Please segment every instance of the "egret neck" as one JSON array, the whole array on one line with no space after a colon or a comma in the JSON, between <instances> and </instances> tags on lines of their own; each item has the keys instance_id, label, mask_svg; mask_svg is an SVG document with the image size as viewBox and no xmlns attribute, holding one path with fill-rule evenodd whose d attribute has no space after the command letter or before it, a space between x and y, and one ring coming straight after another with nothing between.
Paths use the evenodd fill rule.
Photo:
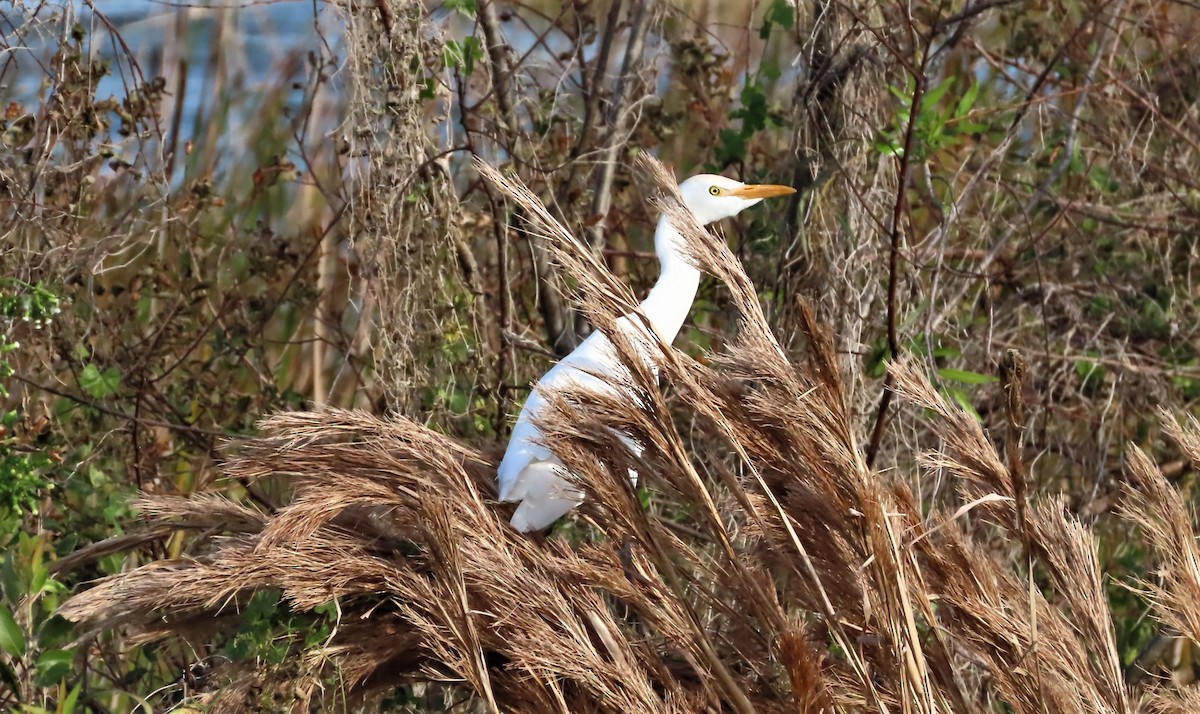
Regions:
<instances>
[{"instance_id":1,"label":"egret neck","mask_svg":"<svg viewBox=\"0 0 1200 714\"><path fill-rule=\"evenodd\" d=\"M648 319L661 340L666 344L671 344L681 329L689 313L699 286L701 272L689 262L682 252L683 238L665 215L658 220L655 236L656 253L660 263L660 277L640 306L640 310Z\"/></svg>"}]
</instances>

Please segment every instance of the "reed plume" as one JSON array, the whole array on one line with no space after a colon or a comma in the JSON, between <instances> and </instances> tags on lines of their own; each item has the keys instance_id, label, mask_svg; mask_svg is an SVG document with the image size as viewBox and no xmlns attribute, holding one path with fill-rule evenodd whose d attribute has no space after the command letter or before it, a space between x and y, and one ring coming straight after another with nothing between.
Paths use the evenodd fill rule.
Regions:
<instances>
[{"instance_id":1,"label":"reed plume","mask_svg":"<svg viewBox=\"0 0 1200 714\"><path fill-rule=\"evenodd\" d=\"M1124 682L1094 535L1053 496L1029 500L1021 465L1001 457L974 416L947 402L914 362L891 364L898 394L926 414L942 445L920 455L918 468L949 473L958 493L946 502L923 502L912 492L923 473L876 472L866 465L833 343L804 303L799 305L808 350L793 361L770 332L751 282L730 250L679 207L673 176L645 155L638 166L657 202L688 241L693 260L727 286L739 313L737 334L723 351L699 359L660 342L654 373L615 332L634 400L570 391L554 393L542 425L547 441L589 496L578 515L588 526L584 543L522 536L508 527L506 507L494 501L494 456L409 420L335 410L274 415L261 422L262 437L227 445L225 471L239 480L286 479L294 493L289 504L269 514L209 496L144 499L141 505L149 532L189 531L196 536L190 554L105 579L64 604L63 615L101 628L130 627L149 637L182 637L202 648L229 634L235 612L259 589L278 588L292 612L303 614L336 604L337 619L326 641L296 651L282 663L219 673L232 685L207 695L221 711L259 710L266 698L297 708L368 700L405 683L436 682L494 712L1080 712L1188 711L1196 694L1163 689L1135 696ZM1200 638L1200 577L1192 514L1140 450L1129 460L1134 482L1122 509L1163 556L1164 578L1146 586L1159 618L1181 631ZM480 163L483 176L519 205L555 260L579 285L577 299L599 330L635 308L632 294L518 181ZM1200 458L1200 427L1171 422L1169 430L1194 460ZM978 533L995 532L1024 545L1024 560L990 548ZM635 467L654 503L647 509L625 474ZM613 430L629 434L646 447L639 457L621 446Z\"/></svg>"}]
</instances>

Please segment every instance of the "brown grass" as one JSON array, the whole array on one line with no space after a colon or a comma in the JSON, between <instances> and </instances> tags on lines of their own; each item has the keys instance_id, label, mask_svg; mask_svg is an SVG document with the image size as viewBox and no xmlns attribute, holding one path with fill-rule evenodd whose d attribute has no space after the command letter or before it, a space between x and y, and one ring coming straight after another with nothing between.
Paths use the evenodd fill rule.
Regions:
<instances>
[{"instance_id":1,"label":"brown grass","mask_svg":"<svg viewBox=\"0 0 1200 714\"><path fill-rule=\"evenodd\" d=\"M582 393L555 394L544 427L549 442L589 495L581 515L595 531L586 543L527 538L512 531L494 498L492 457L404 418L384 420L351 410L280 414L262 422L263 439L230 444L224 471L238 479L287 478L293 489L292 503L269 515L209 498L157 498L143 503L149 528L209 529L206 548L191 557L154 563L104 580L64 604L63 615L104 628L123 624L151 636L180 635L202 644L255 589L277 587L297 613L335 600L340 616L327 642L282 665L225 673L235 684L215 701L226 711L258 709L265 695L288 692L292 706L360 700L404 683L432 680L467 693L489 711L638 712L732 711L1077 712L1194 712L1195 692L1165 690L1134 696L1123 680L1095 538L1056 498L1027 503L1022 479L995 449L975 418L943 399L916 364L891 364L898 395L920 410L943 443L922 456L923 466L949 474L958 494L944 503L924 504L909 487L923 476L868 469L832 341L802 302L797 307L808 343L804 357L790 362L769 330L750 282L731 252L675 206L672 177L650 158L639 163L664 208L689 240L696 262L727 284L740 314L738 337L702 362L663 344L658 358L664 389L618 339L638 405ZM1147 587L1158 618L1193 637L1200 635L1200 577L1192 514L1145 456L1135 449L1129 460L1135 483L1121 509L1162 556L1162 578ZM601 330L631 305L631 294L516 180L479 166L495 187L519 203L563 271L578 281L584 309ZM1170 432L1195 461L1200 455L1200 426L1172 424ZM1026 558L1014 563L979 534L997 533L1025 544ZM654 494L655 510L644 509L624 474L635 467ZM672 416L672 405L694 412L701 439L685 438ZM609 427L626 431L646 446L640 458L619 447Z\"/></svg>"}]
</instances>

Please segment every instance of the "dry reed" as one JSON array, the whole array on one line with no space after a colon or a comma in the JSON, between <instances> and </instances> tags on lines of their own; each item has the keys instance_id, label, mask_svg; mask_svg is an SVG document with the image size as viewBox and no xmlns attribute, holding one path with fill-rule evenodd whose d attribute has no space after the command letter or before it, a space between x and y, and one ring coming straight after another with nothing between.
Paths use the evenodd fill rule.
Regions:
<instances>
[{"instance_id":1,"label":"dry reed","mask_svg":"<svg viewBox=\"0 0 1200 714\"><path fill-rule=\"evenodd\" d=\"M150 636L179 635L203 644L234 623L223 617L259 588L278 588L294 611L304 613L334 600L340 615L327 642L281 665L226 673L234 684L213 702L230 711L261 709L264 695L289 692L293 706L361 700L404 683L433 680L467 693L489 711L568 712L775 711L826 712L1194 712L1195 692L1163 689L1135 696L1123 680L1095 537L1057 498L1028 503L1019 464L1004 462L974 417L946 401L912 363L890 365L899 396L926 412L944 447L921 456L924 466L951 474L959 494L950 504L922 503L909 488L910 475L872 471L865 463L832 341L802 303L798 306L809 349L803 360L791 363L768 328L753 287L734 256L678 206L673 179L655 160L642 157L639 165L663 208L688 240L694 261L727 284L741 315L737 339L703 362L661 343L655 361L666 391L628 342L616 339L634 403L580 392L553 393L543 427L547 440L590 497L580 511L596 534L582 545L516 534L493 497L494 465L488 455L404 418L385 420L350 411L279 414L262 422L263 439L231 444L224 470L238 479L287 478L295 492L290 505L270 514L206 497L144 501L148 529L198 529L208 536L195 554L108 578L67 602L62 614L98 627L130 626ZM1135 482L1122 509L1163 557L1163 579L1146 587L1160 619L1193 637L1200 635L1200 569L1191 512L1145 456L1135 449L1129 464ZM480 164L484 176L519 205L561 269L577 281L583 309L601 330L632 308L632 294L518 181ZM1014 563L979 540L966 521L977 521L1026 545L1026 561ZM695 413L707 450L691 450L671 414L679 407ZM1200 426L1171 423L1170 432L1200 462ZM643 507L624 474L635 467L655 495L656 513ZM638 458L618 444L611 428L627 432L646 446Z\"/></svg>"}]
</instances>

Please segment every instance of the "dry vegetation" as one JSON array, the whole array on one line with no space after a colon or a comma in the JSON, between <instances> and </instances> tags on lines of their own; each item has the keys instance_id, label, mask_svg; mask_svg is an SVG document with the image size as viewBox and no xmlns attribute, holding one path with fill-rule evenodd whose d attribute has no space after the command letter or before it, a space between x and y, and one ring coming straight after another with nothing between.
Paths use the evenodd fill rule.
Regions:
<instances>
[{"instance_id":1,"label":"dry vegetation","mask_svg":"<svg viewBox=\"0 0 1200 714\"><path fill-rule=\"evenodd\" d=\"M0 150L0 367L9 387L0 444L0 705L21 711L284 710L1155 712L1197 712L1195 641L1200 643L1200 554L1191 492L1200 456L1197 263L1200 157L1200 11L1181 1L788 4L610 2L539 4L452 0L441 6L382 1L321 5L321 18L341 18L337 37L282 55L260 88L248 88L228 50L239 26L231 11L210 11L216 36L202 72L183 49L146 59L106 16L61 4L4 11L6 120ZM563 393L544 428L589 495L588 504L546 538L515 535L493 493L494 461L527 384L590 329L626 312L657 272L644 251L658 210L685 230L708 280L678 346L662 346L659 381L630 360L637 405ZM788 206L746 212L721 241L674 207L672 175L648 151L682 175L703 169L802 189ZM635 464L606 427L619 426L648 447ZM192 116L184 97L197 81L211 98ZM97 90L104 74L121 78L119 97ZM646 476L635 490L622 476L630 466Z\"/></svg>"}]
</instances>

